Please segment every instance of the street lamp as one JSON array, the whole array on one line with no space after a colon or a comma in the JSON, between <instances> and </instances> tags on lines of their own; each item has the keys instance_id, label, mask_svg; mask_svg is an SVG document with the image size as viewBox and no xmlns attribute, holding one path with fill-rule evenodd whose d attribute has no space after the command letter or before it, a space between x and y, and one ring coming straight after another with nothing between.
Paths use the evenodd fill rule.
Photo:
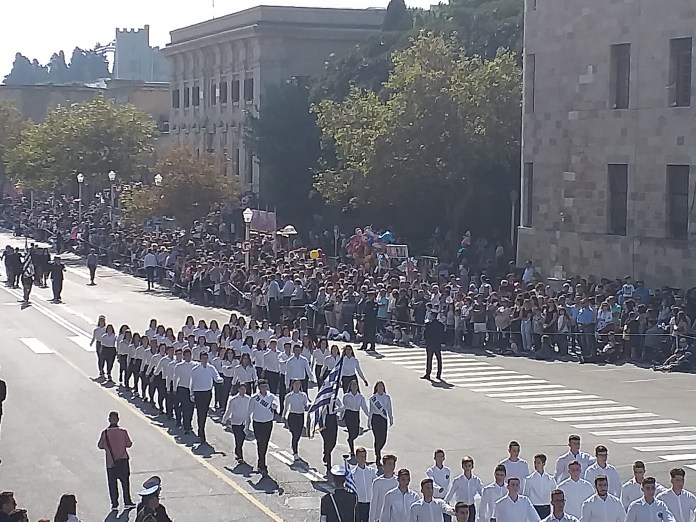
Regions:
<instances>
[{"instance_id":1,"label":"street lamp","mask_svg":"<svg viewBox=\"0 0 696 522\"><path fill-rule=\"evenodd\" d=\"M108 177L110 181L110 219L112 231L114 224L114 183L116 179L116 173L112 170L108 173Z\"/></svg>"},{"instance_id":2,"label":"street lamp","mask_svg":"<svg viewBox=\"0 0 696 522\"><path fill-rule=\"evenodd\" d=\"M78 184L78 217L79 223L82 223L82 186L85 178L82 173L78 173L76 177Z\"/></svg>"},{"instance_id":3,"label":"street lamp","mask_svg":"<svg viewBox=\"0 0 696 522\"><path fill-rule=\"evenodd\" d=\"M161 174L158 173L154 178L155 185L157 186L161 186L163 179L161 175Z\"/></svg>"},{"instance_id":4,"label":"street lamp","mask_svg":"<svg viewBox=\"0 0 696 522\"><path fill-rule=\"evenodd\" d=\"M245 243L248 243L250 239L250 227L253 216L253 212L250 208L246 208L242 213L245 226ZM245 248L245 263L246 269L248 272L250 265L250 255L249 248Z\"/></svg>"}]
</instances>

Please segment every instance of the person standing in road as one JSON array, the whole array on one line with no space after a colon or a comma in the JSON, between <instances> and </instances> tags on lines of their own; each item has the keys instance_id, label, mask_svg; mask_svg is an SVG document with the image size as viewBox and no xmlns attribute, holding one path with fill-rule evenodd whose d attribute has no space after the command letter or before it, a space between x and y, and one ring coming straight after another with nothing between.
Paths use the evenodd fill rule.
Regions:
<instances>
[{"instance_id":1,"label":"person standing in road","mask_svg":"<svg viewBox=\"0 0 696 522\"><path fill-rule=\"evenodd\" d=\"M618 498L621 493L621 479L615 467L607 462L608 458L608 449L603 445L598 445L595 449L595 455L596 461L585 469L583 478L591 484L595 484L595 478L599 476L605 476L608 480L609 488L608 493Z\"/></svg>"},{"instance_id":2,"label":"person standing in road","mask_svg":"<svg viewBox=\"0 0 696 522\"><path fill-rule=\"evenodd\" d=\"M246 439L246 431L248 428L247 419L248 415L250 398L246 391L246 383L239 384L237 394L229 398L221 422L223 425L230 424L232 429L235 441L235 456L238 463L244 463L243 450L243 445Z\"/></svg>"},{"instance_id":3,"label":"person standing in road","mask_svg":"<svg viewBox=\"0 0 696 522\"><path fill-rule=\"evenodd\" d=\"M132 448L132 442L127 430L119 426L119 413L113 410L109 415L109 426L102 431L98 444L98 448L105 451L108 486L112 511L117 511L119 503L118 481L120 482L123 494L125 510L135 508L130 496L130 470L128 448Z\"/></svg>"},{"instance_id":4,"label":"person standing in road","mask_svg":"<svg viewBox=\"0 0 696 522\"><path fill-rule=\"evenodd\" d=\"M375 461L378 465L381 461L381 452L386 444L388 429L394 423L391 397L386 392L384 381L378 381L374 387L374 392L369 400L368 425L372 429L374 437Z\"/></svg>"},{"instance_id":5,"label":"person standing in road","mask_svg":"<svg viewBox=\"0 0 696 522\"><path fill-rule=\"evenodd\" d=\"M349 392L344 394L343 399L344 410L343 411L343 419L347 428L348 436L347 442L349 446L351 458L355 458L354 440L360 435L360 410L364 411L365 415L369 414L364 396L360 393L357 380L353 380L350 384L350 388Z\"/></svg>"},{"instance_id":6,"label":"person standing in road","mask_svg":"<svg viewBox=\"0 0 696 522\"><path fill-rule=\"evenodd\" d=\"M580 521L585 522L624 522L625 518L625 511L619 499L608 492L608 481L606 476L597 475L594 480L596 493L593 495L582 504Z\"/></svg>"},{"instance_id":7,"label":"person standing in road","mask_svg":"<svg viewBox=\"0 0 696 522\"><path fill-rule=\"evenodd\" d=\"M439 321L437 313L432 312L424 327L424 339L426 346L426 373L420 378L427 380L431 380L432 364L432 357L436 357L438 366L436 378L441 381L442 367L442 357L441 353L442 343L444 342L445 328L444 324Z\"/></svg>"},{"instance_id":8,"label":"person standing in road","mask_svg":"<svg viewBox=\"0 0 696 522\"><path fill-rule=\"evenodd\" d=\"M57 304L61 303L61 295L63 287L65 267L62 263L60 256L55 256L54 260L49 266L49 273L52 283L53 303Z\"/></svg>"},{"instance_id":9,"label":"person standing in road","mask_svg":"<svg viewBox=\"0 0 696 522\"><path fill-rule=\"evenodd\" d=\"M549 516L551 511L551 507L549 501L552 491L556 489L557 485L555 479L549 474L545 472L545 466L547 459L546 454L538 454L534 456L534 472L526 477L524 489L524 495L529 498L540 517L543 519Z\"/></svg>"},{"instance_id":10,"label":"person standing in road","mask_svg":"<svg viewBox=\"0 0 696 522\"><path fill-rule=\"evenodd\" d=\"M351 470L358 499L358 522L369 522L370 505L372 498L373 483L377 476L377 471L375 467L367 465L367 450L361 447L356 450L355 456L358 464Z\"/></svg>"},{"instance_id":11,"label":"person standing in road","mask_svg":"<svg viewBox=\"0 0 696 522\"><path fill-rule=\"evenodd\" d=\"M569 478L558 484L558 489L564 492L565 496L565 511L577 518L581 515L582 504L594 494L594 488L590 483L581 478L581 464L577 461L572 461L568 466Z\"/></svg>"},{"instance_id":12,"label":"person standing in road","mask_svg":"<svg viewBox=\"0 0 696 522\"><path fill-rule=\"evenodd\" d=\"M670 470L670 476L672 488L662 492L656 497L660 500L665 503L677 522L690 522L696 512L696 496L692 493L684 489L686 471L682 468L674 468Z\"/></svg>"},{"instance_id":13,"label":"person standing in road","mask_svg":"<svg viewBox=\"0 0 696 522\"><path fill-rule=\"evenodd\" d=\"M6 381L0 378L0 426L2 422L3 412L3 404L7 397L7 386Z\"/></svg>"},{"instance_id":14,"label":"person standing in road","mask_svg":"<svg viewBox=\"0 0 696 522\"><path fill-rule=\"evenodd\" d=\"M21 275L21 279L23 290L24 305L29 303L30 296L34 282L35 276L35 268L29 253L26 253L23 260Z\"/></svg>"},{"instance_id":15,"label":"person standing in road","mask_svg":"<svg viewBox=\"0 0 696 522\"><path fill-rule=\"evenodd\" d=\"M675 522L675 519L668 507L663 501L655 498L656 490L656 481L654 477L645 477L642 482L641 489L643 493L642 497L632 503L629 507L626 514L625 522Z\"/></svg>"},{"instance_id":16,"label":"person standing in road","mask_svg":"<svg viewBox=\"0 0 696 522\"><path fill-rule=\"evenodd\" d=\"M521 450L520 443L514 440L509 443L508 449L509 457L499 463L505 466L507 476L515 476L521 479L521 489L524 491L525 482L526 478L529 474L529 466L526 460L519 458Z\"/></svg>"},{"instance_id":17,"label":"person standing in road","mask_svg":"<svg viewBox=\"0 0 696 522\"><path fill-rule=\"evenodd\" d=\"M305 423L305 415L310 403L307 394L301 390L301 381L295 379L292 383L292 391L285 397L285 405L282 416L287 422L288 427L291 434L291 444L295 463L300 460L298 447L299 443Z\"/></svg>"},{"instance_id":18,"label":"person standing in road","mask_svg":"<svg viewBox=\"0 0 696 522\"><path fill-rule=\"evenodd\" d=\"M205 426L210 405L212 398L212 391L214 383L222 383L223 381L215 367L208 364L208 360L209 356L207 352L202 352L200 356L200 362L192 368L189 388L191 400L195 403L197 413L198 435L201 444L207 444L205 430Z\"/></svg>"},{"instance_id":19,"label":"person standing in road","mask_svg":"<svg viewBox=\"0 0 696 522\"><path fill-rule=\"evenodd\" d=\"M98 256L96 253L95 249L91 249L87 257L86 263L89 271L89 275L90 281L88 284L90 286L96 286L95 279L98 262Z\"/></svg>"},{"instance_id":20,"label":"person standing in road","mask_svg":"<svg viewBox=\"0 0 696 522\"><path fill-rule=\"evenodd\" d=\"M113 383L112 374L113 367L117 356L117 337L113 324L109 324L105 327L105 331L101 338L101 359L100 376L107 375L107 383Z\"/></svg>"},{"instance_id":21,"label":"person standing in road","mask_svg":"<svg viewBox=\"0 0 696 522\"><path fill-rule=\"evenodd\" d=\"M314 382L314 375L311 369L308 359L302 355L302 349L301 345L297 344L293 347L293 356L288 359L286 363L285 383L287 391L291 389L291 382L295 380L300 380L302 391L306 393L308 390L308 384L310 380Z\"/></svg>"},{"instance_id":22,"label":"person standing in road","mask_svg":"<svg viewBox=\"0 0 696 522\"><path fill-rule=\"evenodd\" d=\"M90 342L90 347L94 344L97 357L99 376L100 378L104 378L104 363L102 353L102 338L106 331L106 319L104 315L100 315L98 318L98 322L93 331L93 336Z\"/></svg>"},{"instance_id":23,"label":"person standing in road","mask_svg":"<svg viewBox=\"0 0 696 522\"><path fill-rule=\"evenodd\" d=\"M641 498L642 494L642 483L646 473L646 467L644 462L638 460L632 465L633 478L623 484L621 490L621 498L622 504L627 511L631 503ZM656 495L658 495L665 491L665 488L658 483L656 483Z\"/></svg>"},{"instance_id":24,"label":"person standing in road","mask_svg":"<svg viewBox=\"0 0 696 522\"><path fill-rule=\"evenodd\" d=\"M279 402L276 396L268 392L268 382L264 379L258 380L258 392L251 397L249 404L249 409L247 415L247 424L253 423L253 429L257 444L258 460L257 467L258 471L264 475L268 475L268 469L266 463L266 455L272 431L275 412L279 410L280 406Z\"/></svg>"},{"instance_id":25,"label":"person standing in road","mask_svg":"<svg viewBox=\"0 0 696 522\"><path fill-rule=\"evenodd\" d=\"M551 494L551 501L552 511L550 515L543 519L543 522L579 522L576 517L565 512L565 504L566 502L564 494L562 490L556 489Z\"/></svg>"},{"instance_id":26,"label":"person standing in road","mask_svg":"<svg viewBox=\"0 0 696 522\"><path fill-rule=\"evenodd\" d=\"M375 351L376 347L377 316L378 308L379 308L375 300L376 295L375 291L368 291L366 300L363 304L363 341L360 350L366 350Z\"/></svg>"},{"instance_id":27,"label":"person standing in road","mask_svg":"<svg viewBox=\"0 0 696 522\"><path fill-rule=\"evenodd\" d=\"M504 497L509 493L506 487L506 468L502 465L497 465L494 471L494 481L483 488L479 507L478 518L478 522L489 522L493 516L496 502ZM458 502L456 505L465 504L462 502ZM468 514L468 505L466 505L467 509ZM459 518L456 519L459 522Z\"/></svg>"},{"instance_id":28,"label":"person standing in road","mask_svg":"<svg viewBox=\"0 0 696 522\"><path fill-rule=\"evenodd\" d=\"M475 522L476 510L474 502L475 496L483 494L483 485L479 477L473 474L474 464L474 459L470 456L466 456L462 458L461 464L463 472L453 480L449 490L445 498L445 502L449 503L453 498L457 501L464 501L469 507L469 522Z\"/></svg>"},{"instance_id":29,"label":"person standing in road","mask_svg":"<svg viewBox=\"0 0 696 522\"><path fill-rule=\"evenodd\" d=\"M194 408L194 404L191 398L191 391L190 387L191 375L194 364L191 360L192 353L190 348L186 347L183 351L183 361L176 364L174 371L174 379L177 384L177 402L180 408L181 416L179 420L184 429L184 434L189 434L192 429L192 420Z\"/></svg>"},{"instance_id":30,"label":"person standing in road","mask_svg":"<svg viewBox=\"0 0 696 522\"><path fill-rule=\"evenodd\" d=\"M323 461L327 468L327 475L329 474L332 466L332 453L336 445L338 432L338 418L343 414L343 405L339 397L332 396L328 405L323 410L320 424L322 427L320 432L323 440Z\"/></svg>"},{"instance_id":31,"label":"person standing in road","mask_svg":"<svg viewBox=\"0 0 696 522\"><path fill-rule=\"evenodd\" d=\"M158 265L157 257L154 252L154 249L150 248L148 252L143 259L143 264L146 272L147 286L147 291L151 291L154 290L155 277L155 273Z\"/></svg>"}]
</instances>

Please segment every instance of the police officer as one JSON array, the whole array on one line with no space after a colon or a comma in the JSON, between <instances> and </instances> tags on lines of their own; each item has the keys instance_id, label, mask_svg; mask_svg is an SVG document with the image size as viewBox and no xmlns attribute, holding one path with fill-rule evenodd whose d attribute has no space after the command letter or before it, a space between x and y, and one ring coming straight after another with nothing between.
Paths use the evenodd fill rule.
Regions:
<instances>
[{"instance_id":1,"label":"police officer","mask_svg":"<svg viewBox=\"0 0 696 522\"><path fill-rule=\"evenodd\" d=\"M358 498L356 494L345 490L344 484L347 471L345 465L335 465L330 470L334 485L334 492L325 494L321 499L320 516L321 522L358 522ZM348 458L348 455L344 455L344 460Z\"/></svg>"},{"instance_id":2,"label":"police officer","mask_svg":"<svg viewBox=\"0 0 696 522\"><path fill-rule=\"evenodd\" d=\"M426 370L425 375L421 378L427 380L431 380L432 362L433 354L436 358L438 364L437 379L441 380L442 366L441 346L444 340L445 330L444 324L439 321L437 312L431 312L429 320L426 323L424 329L424 340L426 344Z\"/></svg>"},{"instance_id":3,"label":"police officer","mask_svg":"<svg viewBox=\"0 0 696 522\"><path fill-rule=\"evenodd\" d=\"M367 295L367 299L364 304L363 314L363 342L360 350L369 350L374 351L375 349L377 322L377 318L378 306L375 300L377 294L373 291L368 291Z\"/></svg>"},{"instance_id":4,"label":"police officer","mask_svg":"<svg viewBox=\"0 0 696 522\"><path fill-rule=\"evenodd\" d=\"M61 294L63 287L64 275L65 267L62 263L60 256L55 256L54 260L49 266L49 272L52 283L53 301L55 303L61 303Z\"/></svg>"},{"instance_id":5,"label":"police officer","mask_svg":"<svg viewBox=\"0 0 696 522\"><path fill-rule=\"evenodd\" d=\"M143 483L143 490L138 493L142 499L137 508L137 513L136 522L173 522L168 515L165 507L160 503L159 498L161 490L161 479L157 476L153 476Z\"/></svg>"}]
</instances>

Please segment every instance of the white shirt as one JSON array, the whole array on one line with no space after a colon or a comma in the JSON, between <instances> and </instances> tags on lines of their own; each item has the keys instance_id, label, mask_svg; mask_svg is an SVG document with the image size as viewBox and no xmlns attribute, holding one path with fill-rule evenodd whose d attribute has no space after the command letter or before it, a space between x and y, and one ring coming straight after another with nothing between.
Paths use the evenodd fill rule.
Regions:
<instances>
[{"instance_id":1,"label":"white shirt","mask_svg":"<svg viewBox=\"0 0 696 522\"><path fill-rule=\"evenodd\" d=\"M308 377L313 383L314 379L313 374L308 361L304 356L295 357L294 355L288 359L286 363L286 367L285 378L286 386L289 390L292 380L303 380Z\"/></svg>"},{"instance_id":2,"label":"white shirt","mask_svg":"<svg viewBox=\"0 0 696 522\"><path fill-rule=\"evenodd\" d=\"M555 517L552 512L548 517L544 518L542 522L578 522L578 519L575 517L566 513L564 513L562 517L560 519Z\"/></svg>"},{"instance_id":3,"label":"white shirt","mask_svg":"<svg viewBox=\"0 0 696 522\"><path fill-rule=\"evenodd\" d=\"M523 459L519 459L516 461L512 461L508 458L500 462L501 465L505 466L506 470L506 478L517 477L520 481L520 486L521 490L524 490L526 477L530 474L528 462Z\"/></svg>"},{"instance_id":4,"label":"white shirt","mask_svg":"<svg viewBox=\"0 0 696 522\"><path fill-rule=\"evenodd\" d=\"M102 347L112 348L116 347L117 340L117 336L114 334L104 333L99 340Z\"/></svg>"},{"instance_id":5,"label":"white shirt","mask_svg":"<svg viewBox=\"0 0 696 522\"><path fill-rule=\"evenodd\" d=\"M576 481L569 478L558 485L558 489L562 490L565 494L565 512L576 517L580 517L583 503L595 493L595 489L590 483L585 480L580 478Z\"/></svg>"},{"instance_id":6,"label":"white shirt","mask_svg":"<svg viewBox=\"0 0 696 522\"><path fill-rule=\"evenodd\" d=\"M419 495L410 489L404 493L397 487L388 492L385 497L384 504L379 520L381 522L405 522L409 520L411 506L420 499Z\"/></svg>"},{"instance_id":7,"label":"white shirt","mask_svg":"<svg viewBox=\"0 0 696 522\"><path fill-rule=\"evenodd\" d=\"M287 415L291 413L296 414L304 414L309 404L309 400L307 394L302 391L296 392L292 391L285 396L285 409L282 416L287 419Z\"/></svg>"},{"instance_id":8,"label":"white shirt","mask_svg":"<svg viewBox=\"0 0 696 522\"><path fill-rule=\"evenodd\" d=\"M189 389L191 393L212 390L214 382L221 383L224 381L220 376L216 368L209 364L204 367L202 363L198 363L192 368Z\"/></svg>"},{"instance_id":9,"label":"white shirt","mask_svg":"<svg viewBox=\"0 0 696 522\"><path fill-rule=\"evenodd\" d=\"M635 481L635 477L621 485L621 501L625 509L628 510L630 504L639 499L643 496L641 485ZM656 482L656 491L655 496L658 496L667 490L663 486Z\"/></svg>"},{"instance_id":10,"label":"white shirt","mask_svg":"<svg viewBox=\"0 0 696 522\"><path fill-rule=\"evenodd\" d=\"M263 360L263 369L269 372L280 373L280 364L279 357L281 352L277 350L269 350L264 353Z\"/></svg>"},{"instance_id":11,"label":"white shirt","mask_svg":"<svg viewBox=\"0 0 696 522\"><path fill-rule=\"evenodd\" d=\"M189 388L190 384L192 368L195 363L191 362L181 361L175 366L175 370L174 372L176 381L180 387Z\"/></svg>"},{"instance_id":12,"label":"white shirt","mask_svg":"<svg viewBox=\"0 0 696 522\"><path fill-rule=\"evenodd\" d=\"M433 479L434 498L444 499L450 488L451 474L450 468L446 466L441 467L433 466L426 470L426 476Z\"/></svg>"},{"instance_id":13,"label":"white shirt","mask_svg":"<svg viewBox=\"0 0 696 522\"><path fill-rule=\"evenodd\" d=\"M370 503L372 499L372 485L377 476L377 469L371 466L365 465L365 467L361 469L359 465L351 468L356 488L356 491L359 503Z\"/></svg>"},{"instance_id":14,"label":"white shirt","mask_svg":"<svg viewBox=\"0 0 696 522\"><path fill-rule=\"evenodd\" d=\"M236 394L228 399L226 410L221 420L223 425L229 421L230 424L237 425L242 425L246 423L248 419L250 396L246 394L243 396Z\"/></svg>"},{"instance_id":15,"label":"white shirt","mask_svg":"<svg viewBox=\"0 0 696 522\"><path fill-rule=\"evenodd\" d=\"M493 518L495 506L496 502L508 495L508 491L506 485L498 485L495 481L483 488L480 504L477 514L478 522L490 522L490 519Z\"/></svg>"},{"instance_id":16,"label":"white shirt","mask_svg":"<svg viewBox=\"0 0 696 522\"><path fill-rule=\"evenodd\" d=\"M246 367L240 364L234 368L233 375L233 383L237 384L241 383L256 382L257 380L257 375L255 367L251 365Z\"/></svg>"},{"instance_id":17,"label":"white shirt","mask_svg":"<svg viewBox=\"0 0 696 522\"><path fill-rule=\"evenodd\" d=\"M264 357L267 349L260 350L257 348L252 349L251 357L252 365L263 368L264 362Z\"/></svg>"},{"instance_id":18,"label":"white shirt","mask_svg":"<svg viewBox=\"0 0 696 522\"><path fill-rule=\"evenodd\" d=\"M335 356L328 354L324 359L324 370L323 368L324 373L328 373L335 368L336 364L340 360L340 356Z\"/></svg>"},{"instance_id":19,"label":"white shirt","mask_svg":"<svg viewBox=\"0 0 696 522\"><path fill-rule=\"evenodd\" d=\"M649 505L643 497L630 504L626 515L625 522L675 522L674 518L667 506L663 501L656 499Z\"/></svg>"},{"instance_id":20,"label":"white shirt","mask_svg":"<svg viewBox=\"0 0 696 522\"><path fill-rule=\"evenodd\" d=\"M556 470L554 478L559 484L566 479L569 478L568 468L568 464L576 460L581 464L581 476L588 467L595 462L596 459L590 454L580 451L575 455L569 451L558 457L555 468Z\"/></svg>"},{"instance_id":21,"label":"white shirt","mask_svg":"<svg viewBox=\"0 0 696 522\"><path fill-rule=\"evenodd\" d=\"M364 396L360 393L352 394L354 393L351 392L344 394L343 399L344 410L358 411L359 412L361 408L367 416L368 412L366 402Z\"/></svg>"},{"instance_id":22,"label":"white shirt","mask_svg":"<svg viewBox=\"0 0 696 522\"><path fill-rule=\"evenodd\" d=\"M493 517L498 522L540 522L540 518L533 506L528 498L522 495L518 495L516 502L508 495L495 502Z\"/></svg>"},{"instance_id":23,"label":"white shirt","mask_svg":"<svg viewBox=\"0 0 696 522\"><path fill-rule=\"evenodd\" d=\"M608 481L608 493L616 497L619 497L621 493L621 480L616 468L612 465L607 463L603 469L596 461L586 469L584 473L584 479L594 486L596 477L603 475L607 477Z\"/></svg>"},{"instance_id":24,"label":"white shirt","mask_svg":"<svg viewBox=\"0 0 696 522\"><path fill-rule=\"evenodd\" d=\"M178 384L178 380L175 373L176 366L180 361L176 360L176 357L170 360L168 368L166 371L168 379L167 384L168 388L176 391Z\"/></svg>"},{"instance_id":25,"label":"white shirt","mask_svg":"<svg viewBox=\"0 0 696 522\"><path fill-rule=\"evenodd\" d=\"M696 496L689 491L683 489L678 496L673 489L668 489L657 496L658 499L665 503L677 522L690 522L694 517L694 513L696 513Z\"/></svg>"},{"instance_id":26,"label":"white shirt","mask_svg":"<svg viewBox=\"0 0 696 522\"><path fill-rule=\"evenodd\" d=\"M598 494L594 494L582 504L580 522L624 522L625 518L625 511L621 502L617 497L607 493L606 499L602 499Z\"/></svg>"},{"instance_id":27,"label":"white shirt","mask_svg":"<svg viewBox=\"0 0 696 522\"><path fill-rule=\"evenodd\" d=\"M372 499L370 503L370 508L368 520L370 522L378 521L383 508L385 497L388 492L398 486L398 482L396 476L392 475L392 477L388 477L380 476L373 480L372 487Z\"/></svg>"},{"instance_id":28,"label":"white shirt","mask_svg":"<svg viewBox=\"0 0 696 522\"><path fill-rule=\"evenodd\" d=\"M482 495L483 485L481 481L477 476L472 474L471 478L467 478L463 473L454 479L448 492L445 497L445 501L449 503L453 498L455 502L461 501L469 505L473 505L476 494Z\"/></svg>"},{"instance_id":29,"label":"white shirt","mask_svg":"<svg viewBox=\"0 0 696 522\"><path fill-rule=\"evenodd\" d=\"M158 266L157 259L156 255L154 253L150 252L145 255L143 259L143 263L145 268L152 267L156 267Z\"/></svg>"},{"instance_id":30,"label":"white shirt","mask_svg":"<svg viewBox=\"0 0 696 522\"><path fill-rule=\"evenodd\" d=\"M258 392L250 398L249 407L247 418L251 418L254 422L270 422L274 419L275 412L279 407L279 402L276 396L268 392L264 395Z\"/></svg>"},{"instance_id":31,"label":"white shirt","mask_svg":"<svg viewBox=\"0 0 696 522\"><path fill-rule=\"evenodd\" d=\"M524 491L524 495L528 497L534 506L545 506L550 504L550 499L551 493L556 487L556 482L552 476L545 472L543 474L535 471L526 477Z\"/></svg>"},{"instance_id":32,"label":"white shirt","mask_svg":"<svg viewBox=\"0 0 696 522\"><path fill-rule=\"evenodd\" d=\"M341 370L341 375L344 377L359 375L363 381L365 377L361 368L359 361L356 357L352 356L353 357L344 357Z\"/></svg>"},{"instance_id":33,"label":"white shirt","mask_svg":"<svg viewBox=\"0 0 696 522\"><path fill-rule=\"evenodd\" d=\"M453 514L453 510L443 500L433 498L430 502L426 502L424 499L420 499L411 505L410 512L410 522L439 522L443 520L443 514Z\"/></svg>"},{"instance_id":34,"label":"white shirt","mask_svg":"<svg viewBox=\"0 0 696 522\"><path fill-rule=\"evenodd\" d=\"M378 415L388 420L392 426L393 422L393 414L391 398L388 394L385 393L381 394L373 394L369 400L369 410L368 417L370 418L374 415Z\"/></svg>"}]
</instances>

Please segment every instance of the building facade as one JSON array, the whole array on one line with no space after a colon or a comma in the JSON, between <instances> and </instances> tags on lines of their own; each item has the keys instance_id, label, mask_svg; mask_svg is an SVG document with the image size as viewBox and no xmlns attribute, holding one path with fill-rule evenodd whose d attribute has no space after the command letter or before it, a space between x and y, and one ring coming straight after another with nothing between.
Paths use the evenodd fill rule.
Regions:
<instances>
[{"instance_id":1,"label":"building facade","mask_svg":"<svg viewBox=\"0 0 696 522\"><path fill-rule=\"evenodd\" d=\"M562 277L574 275L614 278L630 275L649 284L688 287L696 285L696 223L694 207L696 192L696 94L692 80L693 39L696 35L696 5L693 0L591 0L526 0L520 229L518 233L518 261L532 260L545 276Z\"/></svg>"},{"instance_id":2,"label":"building facade","mask_svg":"<svg viewBox=\"0 0 696 522\"><path fill-rule=\"evenodd\" d=\"M116 35L113 44L114 58L112 79L148 82L169 82L169 72L167 60L159 48L150 46L150 25L145 25L142 29L116 29Z\"/></svg>"},{"instance_id":3,"label":"building facade","mask_svg":"<svg viewBox=\"0 0 696 522\"><path fill-rule=\"evenodd\" d=\"M248 112L257 112L266 86L277 85L291 78L310 76L321 71L328 59L334 55L341 56L381 28L385 10L364 10L260 6L171 32L171 42L164 50L170 65L171 111L170 122L172 139L199 152L212 152L218 156L224 172L239 176L242 191L259 192L259 167L252 153L244 144L244 127Z\"/></svg>"}]
</instances>

